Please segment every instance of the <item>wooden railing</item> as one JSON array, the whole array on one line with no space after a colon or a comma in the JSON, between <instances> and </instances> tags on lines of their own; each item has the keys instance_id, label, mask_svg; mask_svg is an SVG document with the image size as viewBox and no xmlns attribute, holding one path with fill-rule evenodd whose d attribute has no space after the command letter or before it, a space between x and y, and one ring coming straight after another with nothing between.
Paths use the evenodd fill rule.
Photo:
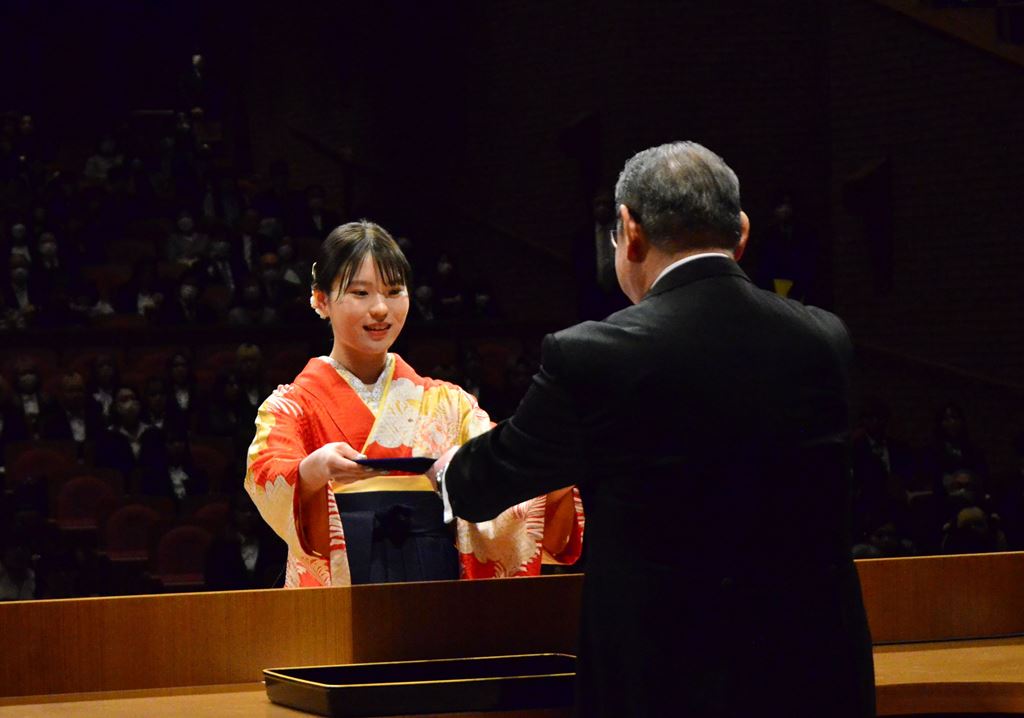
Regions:
<instances>
[{"instance_id":1,"label":"wooden railing","mask_svg":"<svg viewBox=\"0 0 1024 718\"><path fill-rule=\"evenodd\" d=\"M3 707L56 700L43 695L192 687L214 693L229 685L256 692L263 668L291 666L538 652L574 652L583 576L556 576L527 579L368 586L303 590L279 590L0 603L0 634L8 640L0 658L0 716L8 715ZM858 563L871 629L876 643L876 682L880 716L950 712L1024 713L1024 553L999 554L862 561ZM799 704L799 686L794 686L794 705Z\"/></svg>"}]
</instances>

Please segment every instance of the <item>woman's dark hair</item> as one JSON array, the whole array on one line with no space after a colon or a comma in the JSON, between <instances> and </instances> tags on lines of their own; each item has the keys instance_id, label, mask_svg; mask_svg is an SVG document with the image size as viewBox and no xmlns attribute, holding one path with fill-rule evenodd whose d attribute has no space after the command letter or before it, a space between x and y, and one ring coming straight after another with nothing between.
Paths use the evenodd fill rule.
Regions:
<instances>
[{"instance_id":1,"label":"woman's dark hair","mask_svg":"<svg viewBox=\"0 0 1024 718\"><path fill-rule=\"evenodd\" d=\"M410 286L412 274L410 264L393 238L384 228L366 219L342 225L332 230L321 245L313 270L312 287L329 294L336 280L340 280L339 293L344 292L368 255L372 258L385 282L392 286Z\"/></svg>"}]
</instances>

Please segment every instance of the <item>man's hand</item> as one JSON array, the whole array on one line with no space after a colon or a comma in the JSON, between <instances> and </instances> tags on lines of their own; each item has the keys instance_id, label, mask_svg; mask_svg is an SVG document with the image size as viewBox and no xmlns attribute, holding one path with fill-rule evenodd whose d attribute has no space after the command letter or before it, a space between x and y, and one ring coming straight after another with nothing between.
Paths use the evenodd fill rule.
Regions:
<instances>
[{"instance_id":1,"label":"man's hand","mask_svg":"<svg viewBox=\"0 0 1024 718\"><path fill-rule=\"evenodd\" d=\"M451 448L435 461L435 462L425 474L430 481L435 491L439 490L437 475L448 465L455 454L460 447L456 446Z\"/></svg>"},{"instance_id":2,"label":"man's hand","mask_svg":"<svg viewBox=\"0 0 1024 718\"><path fill-rule=\"evenodd\" d=\"M386 473L355 463L356 459L367 458L345 442L334 442L325 445L306 456L299 465L300 483L300 493L304 499L314 495L330 482L348 483Z\"/></svg>"}]
</instances>

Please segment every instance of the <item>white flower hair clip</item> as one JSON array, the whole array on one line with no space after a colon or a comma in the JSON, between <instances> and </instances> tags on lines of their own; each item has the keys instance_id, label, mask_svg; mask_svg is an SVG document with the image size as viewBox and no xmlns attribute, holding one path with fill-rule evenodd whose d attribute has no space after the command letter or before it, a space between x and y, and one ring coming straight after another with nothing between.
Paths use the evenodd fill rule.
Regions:
<instances>
[{"instance_id":1,"label":"white flower hair clip","mask_svg":"<svg viewBox=\"0 0 1024 718\"><path fill-rule=\"evenodd\" d=\"M314 312L322 319L327 319L329 315L319 307L316 300L315 288L316 280L316 274L315 270L316 266L316 262L314 262L311 269L312 280L311 283L311 293L309 303Z\"/></svg>"}]
</instances>

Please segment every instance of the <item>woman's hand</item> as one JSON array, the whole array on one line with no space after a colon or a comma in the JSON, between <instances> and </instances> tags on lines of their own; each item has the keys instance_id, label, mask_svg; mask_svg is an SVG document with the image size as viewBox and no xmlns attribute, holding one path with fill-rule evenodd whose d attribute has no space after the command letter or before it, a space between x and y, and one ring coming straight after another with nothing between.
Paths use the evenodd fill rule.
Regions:
<instances>
[{"instance_id":1,"label":"woman's hand","mask_svg":"<svg viewBox=\"0 0 1024 718\"><path fill-rule=\"evenodd\" d=\"M367 458L345 442L335 442L324 445L306 456L299 464L299 487L302 498L306 499L320 491L330 482L348 483L387 473L357 464L354 460Z\"/></svg>"}]
</instances>

